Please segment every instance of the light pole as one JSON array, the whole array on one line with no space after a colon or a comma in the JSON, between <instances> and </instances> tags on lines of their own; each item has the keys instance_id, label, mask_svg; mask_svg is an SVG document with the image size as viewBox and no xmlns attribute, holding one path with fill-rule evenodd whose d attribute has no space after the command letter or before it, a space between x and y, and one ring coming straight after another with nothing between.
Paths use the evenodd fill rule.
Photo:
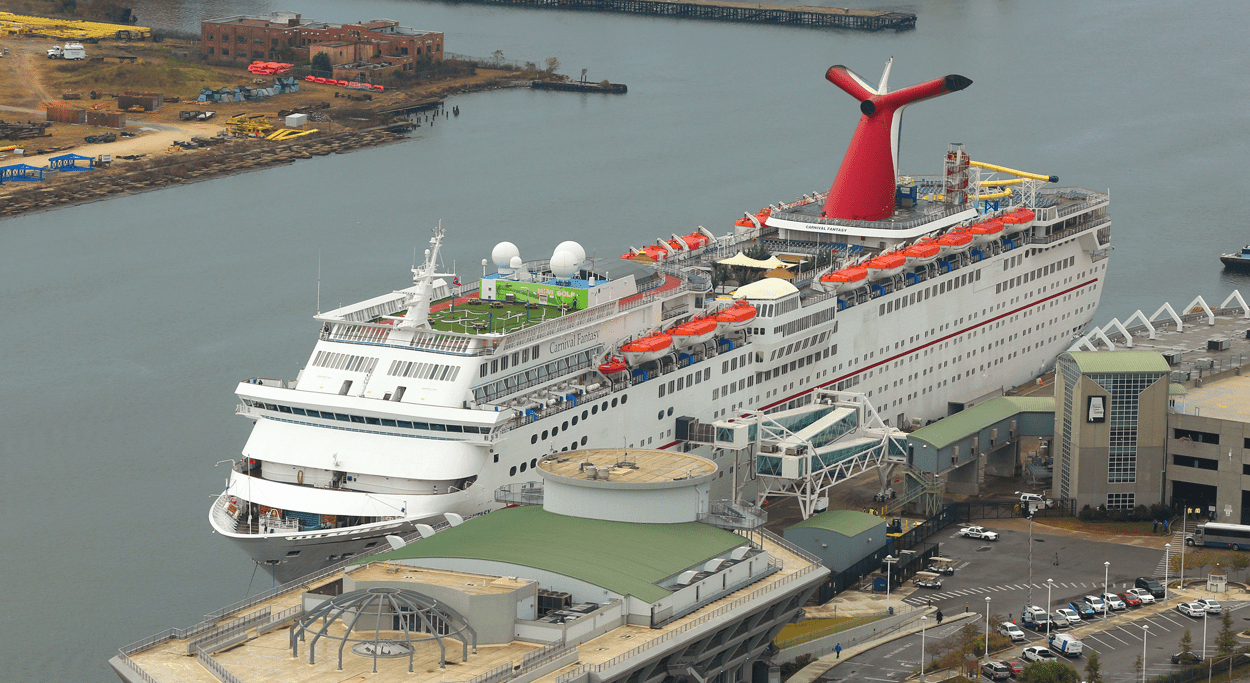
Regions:
<instances>
[{"instance_id":1,"label":"light pole","mask_svg":"<svg viewBox=\"0 0 1250 683\"><path fill-rule=\"evenodd\" d=\"M986 616L985 639L985 658L988 663L989 660L988 639L989 633L990 611L990 604L991 600L990 596L986 596L985 600L986 604Z\"/></svg>"},{"instance_id":2,"label":"light pole","mask_svg":"<svg viewBox=\"0 0 1250 683\"><path fill-rule=\"evenodd\" d=\"M1204 604L1203 609L1204 609L1203 620L1203 658L1205 661L1207 654L1207 619L1208 613Z\"/></svg>"},{"instance_id":3,"label":"light pole","mask_svg":"<svg viewBox=\"0 0 1250 683\"><path fill-rule=\"evenodd\" d=\"M926 663L925 659L925 631L927 623L927 616L922 616L920 620L922 625L922 633L920 659L920 683L925 683L925 668Z\"/></svg>"},{"instance_id":4,"label":"light pole","mask_svg":"<svg viewBox=\"0 0 1250 683\"><path fill-rule=\"evenodd\" d=\"M890 603L889 605L891 588L891 568L893 563L898 559L888 554L883 560L887 567L887 613L890 613Z\"/></svg>"},{"instance_id":5,"label":"light pole","mask_svg":"<svg viewBox=\"0 0 1250 683\"><path fill-rule=\"evenodd\" d=\"M1165 543L1165 580L1164 585L1165 595L1162 603L1167 607L1169 597L1168 593L1169 589L1168 582L1168 577L1170 566L1170 543Z\"/></svg>"},{"instance_id":6,"label":"light pole","mask_svg":"<svg viewBox=\"0 0 1250 683\"><path fill-rule=\"evenodd\" d=\"M1104 628L1106 623L1107 615L1109 611L1109 606L1106 597L1107 593L1108 593L1109 561L1104 561L1104 592L1102 597L1103 609L1103 622Z\"/></svg>"},{"instance_id":7,"label":"light pole","mask_svg":"<svg viewBox=\"0 0 1250 683\"><path fill-rule=\"evenodd\" d=\"M1046 610L1047 612L1047 628L1046 635L1048 644L1050 640L1049 638L1051 627L1051 623L1050 610L1052 606L1052 596L1053 580L1049 578L1047 579L1048 593L1048 598Z\"/></svg>"},{"instance_id":8,"label":"light pole","mask_svg":"<svg viewBox=\"0 0 1250 683\"><path fill-rule=\"evenodd\" d=\"M1028 587L1028 604L1030 607L1033 603L1032 599L1033 561L1033 515L1028 515L1029 523L1029 564Z\"/></svg>"},{"instance_id":9,"label":"light pole","mask_svg":"<svg viewBox=\"0 0 1250 683\"><path fill-rule=\"evenodd\" d=\"M1181 535L1181 558L1182 558L1180 574L1180 580L1179 591L1184 589L1185 552L1187 543L1186 535L1188 507L1187 502L1184 511L1183 521Z\"/></svg>"},{"instance_id":10,"label":"light pole","mask_svg":"<svg viewBox=\"0 0 1250 683\"><path fill-rule=\"evenodd\" d=\"M1142 665L1142 683L1146 683L1146 673L1147 669L1146 660L1146 638L1148 626L1147 624L1142 624L1143 634L1142 636L1143 640Z\"/></svg>"}]
</instances>

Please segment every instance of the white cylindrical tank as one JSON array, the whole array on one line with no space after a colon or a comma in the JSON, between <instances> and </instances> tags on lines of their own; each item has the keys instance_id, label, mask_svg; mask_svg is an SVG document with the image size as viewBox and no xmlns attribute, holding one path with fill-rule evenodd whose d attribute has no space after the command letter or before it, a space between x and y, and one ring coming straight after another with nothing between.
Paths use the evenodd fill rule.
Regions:
<instances>
[{"instance_id":1,"label":"white cylindrical tank","mask_svg":"<svg viewBox=\"0 0 1250 683\"><path fill-rule=\"evenodd\" d=\"M710 460L694 455L642 449L597 449L577 452L578 456L561 458L551 456L539 462L538 467L544 478L544 508L554 514L612 521L664 524L696 521L701 513L707 512L711 482L719 467Z\"/></svg>"}]
</instances>

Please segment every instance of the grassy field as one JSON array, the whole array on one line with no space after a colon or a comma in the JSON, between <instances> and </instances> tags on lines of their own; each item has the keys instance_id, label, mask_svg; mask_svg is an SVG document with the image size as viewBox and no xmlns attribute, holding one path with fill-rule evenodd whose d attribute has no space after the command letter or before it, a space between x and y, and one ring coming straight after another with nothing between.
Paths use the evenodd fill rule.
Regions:
<instances>
[{"instance_id":1,"label":"grassy field","mask_svg":"<svg viewBox=\"0 0 1250 683\"><path fill-rule=\"evenodd\" d=\"M1060 518L1049 518L1035 517L1036 524L1071 530L1098 534L1128 536L1143 536L1160 535L1152 532L1152 522L1089 522L1070 517Z\"/></svg>"},{"instance_id":2,"label":"grassy field","mask_svg":"<svg viewBox=\"0 0 1250 683\"><path fill-rule=\"evenodd\" d=\"M559 307L532 305L528 311L528 319L525 304L505 304L500 308L492 308L486 303L472 305L462 304L456 306L454 311L447 309L429 314L432 328L443 331L462 332L473 334L493 332L498 333L508 333L560 317L561 313ZM486 326L479 330L474 324Z\"/></svg>"},{"instance_id":3,"label":"grassy field","mask_svg":"<svg viewBox=\"0 0 1250 683\"><path fill-rule=\"evenodd\" d=\"M115 63L93 64L67 63L56 65L49 81L58 82L62 89L119 91L123 89L175 94L184 99L193 98L204 87L217 88L235 84L239 77L219 73L210 66L197 63L168 61L160 62L141 62L133 63Z\"/></svg>"}]
</instances>

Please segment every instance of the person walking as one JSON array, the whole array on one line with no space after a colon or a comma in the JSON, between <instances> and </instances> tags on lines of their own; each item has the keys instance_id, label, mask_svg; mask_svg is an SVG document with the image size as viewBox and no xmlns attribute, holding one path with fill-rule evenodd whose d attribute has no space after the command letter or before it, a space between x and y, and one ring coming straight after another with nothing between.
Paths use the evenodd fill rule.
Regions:
<instances>
[{"instance_id":1,"label":"person walking","mask_svg":"<svg viewBox=\"0 0 1250 683\"><path fill-rule=\"evenodd\" d=\"M840 659L840 654L842 650L842 646L839 643L835 645L835 659Z\"/></svg>"},{"instance_id":2,"label":"person walking","mask_svg":"<svg viewBox=\"0 0 1250 683\"><path fill-rule=\"evenodd\" d=\"M1158 533L1158 520L1152 520L1152 534Z\"/></svg>"},{"instance_id":3,"label":"person walking","mask_svg":"<svg viewBox=\"0 0 1250 683\"><path fill-rule=\"evenodd\" d=\"M935 614L936 623L940 625L943 619L943 614L941 610L939 608Z\"/></svg>"}]
</instances>

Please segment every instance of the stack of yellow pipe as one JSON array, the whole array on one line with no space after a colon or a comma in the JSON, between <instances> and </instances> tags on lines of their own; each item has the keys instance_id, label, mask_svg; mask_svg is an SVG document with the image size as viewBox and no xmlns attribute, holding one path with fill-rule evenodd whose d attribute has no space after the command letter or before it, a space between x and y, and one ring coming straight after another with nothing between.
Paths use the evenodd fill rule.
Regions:
<instances>
[{"instance_id":1,"label":"stack of yellow pipe","mask_svg":"<svg viewBox=\"0 0 1250 683\"><path fill-rule=\"evenodd\" d=\"M30 32L60 38L108 38L116 36L117 32L124 30L136 34L150 35L150 27L137 26L99 22L49 18L14 14L7 12L0 12L0 22L7 31L22 33Z\"/></svg>"},{"instance_id":2,"label":"stack of yellow pipe","mask_svg":"<svg viewBox=\"0 0 1250 683\"><path fill-rule=\"evenodd\" d=\"M291 128L285 128L274 132L266 137L267 140L276 141L283 141L310 134L318 131L320 129L314 129L302 130Z\"/></svg>"}]
</instances>

